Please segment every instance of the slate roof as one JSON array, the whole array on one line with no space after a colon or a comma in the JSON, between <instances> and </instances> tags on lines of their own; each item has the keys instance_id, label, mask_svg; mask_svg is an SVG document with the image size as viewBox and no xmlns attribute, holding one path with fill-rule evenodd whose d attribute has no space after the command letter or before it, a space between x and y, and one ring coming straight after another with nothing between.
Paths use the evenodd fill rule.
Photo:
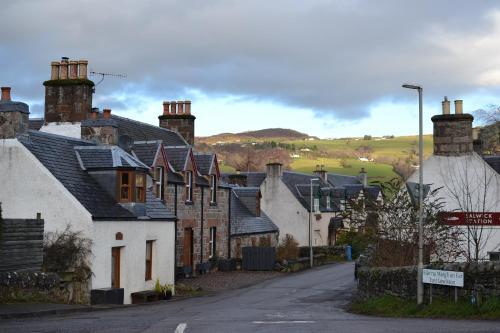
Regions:
<instances>
[{"instance_id":1,"label":"slate roof","mask_svg":"<svg viewBox=\"0 0 500 333\"><path fill-rule=\"evenodd\" d=\"M30 118L29 121L29 129L32 130L40 130L44 123L44 119L42 118Z\"/></svg>"},{"instance_id":2,"label":"slate roof","mask_svg":"<svg viewBox=\"0 0 500 333\"><path fill-rule=\"evenodd\" d=\"M94 219L132 219L145 218L136 216L131 212L120 205L94 180L90 174L83 170L75 152L75 147L95 147L95 144L87 141L31 130L29 130L29 136L20 137L20 141L54 176L91 214ZM165 207L161 214L170 214L169 217L174 218ZM161 213L152 208L160 209L152 206L151 207L156 215ZM147 206L154 203L147 202Z\"/></svg>"},{"instance_id":3,"label":"slate roof","mask_svg":"<svg viewBox=\"0 0 500 333\"><path fill-rule=\"evenodd\" d=\"M144 141L161 140L165 146L186 146L188 145L181 135L173 131L156 126L112 114L110 118L116 122L118 129L119 136L125 135L129 137L134 141Z\"/></svg>"},{"instance_id":4,"label":"slate roof","mask_svg":"<svg viewBox=\"0 0 500 333\"><path fill-rule=\"evenodd\" d=\"M75 146L74 149L81 166L83 170L100 169L114 169L122 167L149 170L148 166L129 154L128 154L122 149L116 146L109 146Z\"/></svg>"},{"instance_id":5,"label":"slate roof","mask_svg":"<svg viewBox=\"0 0 500 333\"><path fill-rule=\"evenodd\" d=\"M152 191L146 191L146 215L153 219L172 219L176 217L167 209L165 205L160 199L156 197Z\"/></svg>"},{"instance_id":6,"label":"slate roof","mask_svg":"<svg viewBox=\"0 0 500 333\"><path fill-rule=\"evenodd\" d=\"M174 169L174 170L178 172L184 170L191 148L189 147L173 147L167 146L164 148L167 158L167 159L170 164Z\"/></svg>"},{"instance_id":7,"label":"slate roof","mask_svg":"<svg viewBox=\"0 0 500 333\"><path fill-rule=\"evenodd\" d=\"M256 198L260 190L258 187L234 187L231 192L231 236L235 236L249 234L270 233L279 232L279 228L274 224L268 216L261 211L260 216L256 216Z\"/></svg>"},{"instance_id":8,"label":"slate roof","mask_svg":"<svg viewBox=\"0 0 500 333\"><path fill-rule=\"evenodd\" d=\"M266 173L264 172L242 172L239 174L247 176L247 186L250 187L260 187L260 186L266 177ZM229 176L233 173L223 173L225 174L221 174L221 181L227 184L229 183Z\"/></svg>"},{"instance_id":9,"label":"slate roof","mask_svg":"<svg viewBox=\"0 0 500 333\"><path fill-rule=\"evenodd\" d=\"M327 174L327 179L329 183L336 187L341 186L352 184L360 184L360 183L359 179L355 176L350 176L335 174Z\"/></svg>"},{"instance_id":10,"label":"slate roof","mask_svg":"<svg viewBox=\"0 0 500 333\"><path fill-rule=\"evenodd\" d=\"M214 154L210 153L195 153L194 156L196 165L199 172L203 175L210 175L212 164L214 160Z\"/></svg>"},{"instance_id":11,"label":"slate roof","mask_svg":"<svg viewBox=\"0 0 500 333\"><path fill-rule=\"evenodd\" d=\"M135 141L131 148L131 153L136 157L142 162L152 168L156 155L160 152L158 152L161 146L161 141Z\"/></svg>"},{"instance_id":12,"label":"slate roof","mask_svg":"<svg viewBox=\"0 0 500 333\"><path fill-rule=\"evenodd\" d=\"M500 174L500 155L496 155L492 156L483 156L483 158L496 172Z\"/></svg>"}]
</instances>

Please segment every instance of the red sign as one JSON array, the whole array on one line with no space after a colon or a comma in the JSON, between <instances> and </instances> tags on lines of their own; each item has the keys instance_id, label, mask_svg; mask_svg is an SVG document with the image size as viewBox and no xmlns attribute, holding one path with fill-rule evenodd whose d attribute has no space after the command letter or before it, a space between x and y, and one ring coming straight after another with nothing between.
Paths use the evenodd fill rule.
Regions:
<instances>
[{"instance_id":1,"label":"red sign","mask_svg":"<svg viewBox=\"0 0 500 333\"><path fill-rule=\"evenodd\" d=\"M446 212L441 214L441 221L448 225L470 225L493 226L500 226L500 212Z\"/></svg>"}]
</instances>

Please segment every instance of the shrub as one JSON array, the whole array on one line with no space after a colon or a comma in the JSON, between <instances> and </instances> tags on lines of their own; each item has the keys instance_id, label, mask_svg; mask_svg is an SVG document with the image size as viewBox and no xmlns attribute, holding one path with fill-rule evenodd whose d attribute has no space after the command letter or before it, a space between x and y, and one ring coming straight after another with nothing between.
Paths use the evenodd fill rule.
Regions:
<instances>
[{"instance_id":1,"label":"shrub","mask_svg":"<svg viewBox=\"0 0 500 333\"><path fill-rule=\"evenodd\" d=\"M298 243L291 234L286 234L284 238L283 238L278 246L277 251L277 256L279 260L285 260L283 259L289 260L298 259L299 249Z\"/></svg>"}]
</instances>

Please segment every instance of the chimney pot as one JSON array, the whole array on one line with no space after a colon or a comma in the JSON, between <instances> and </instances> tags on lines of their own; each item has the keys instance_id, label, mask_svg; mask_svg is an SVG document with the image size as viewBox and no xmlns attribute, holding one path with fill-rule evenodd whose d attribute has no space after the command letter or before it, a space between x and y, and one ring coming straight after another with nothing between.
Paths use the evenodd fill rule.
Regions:
<instances>
[{"instance_id":1,"label":"chimney pot","mask_svg":"<svg viewBox=\"0 0 500 333\"><path fill-rule=\"evenodd\" d=\"M172 114L176 114L177 112L176 103L175 101L171 101L170 103L171 107L171 111L170 113Z\"/></svg>"},{"instance_id":2,"label":"chimney pot","mask_svg":"<svg viewBox=\"0 0 500 333\"><path fill-rule=\"evenodd\" d=\"M182 101L178 101L177 104L178 108L177 113L180 114L184 114L184 102Z\"/></svg>"},{"instance_id":3,"label":"chimney pot","mask_svg":"<svg viewBox=\"0 0 500 333\"><path fill-rule=\"evenodd\" d=\"M94 110L92 110L92 112L90 114L91 119L93 120L97 120L98 112Z\"/></svg>"},{"instance_id":4,"label":"chimney pot","mask_svg":"<svg viewBox=\"0 0 500 333\"><path fill-rule=\"evenodd\" d=\"M447 97L448 96L445 96L443 101L442 102L442 114L450 114L450 102Z\"/></svg>"},{"instance_id":5,"label":"chimney pot","mask_svg":"<svg viewBox=\"0 0 500 333\"><path fill-rule=\"evenodd\" d=\"M55 61L56 62L51 62L51 80L55 80L59 79L59 71L60 63Z\"/></svg>"},{"instance_id":6,"label":"chimney pot","mask_svg":"<svg viewBox=\"0 0 500 333\"><path fill-rule=\"evenodd\" d=\"M77 79L78 75L78 62L76 61L70 61L69 64L69 78L72 79Z\"/></svg>"},{"instance_id":7,"label":"chimney pot","mask_svg":"<svg viewBox=\"0 0 500 333\"><path fill-rule=\"evenodd\" d=\"M4 101L11 101L11 87L1 87L1 100Z\"/></svg>"},{"instance_id":8,"label":"chimney pot","mask_svg":"<svg viewBox=\"0 0 500 333\"><path fill-rule=\"evenodd\" d=\"M454 101L455 107L455 114L463 114L463 100L456 100Z\"/></svg>"},{"instance_id":9,"label":"chimney pot","mask_svg":"<svg viewBox=\"0 0 500 333\"><path fill-rule=\"evenodd\" d=\"M184 109L185 114L189 114L187 115L191 114L191 101L187 100L184 102L185 106L185 111Z\"/></svg>"},{"instance_id":10,"label":"chimney pot","mask_svg":"<svg viewBox=\"0 0 500 333\"><path fill-rule=\"evenodd\" d=\"M88 61L86 60L80 60L78 61L79 71L78 78L81 79L87 79L87 71Z\"/></svg>"},{"instance_id":11,"label":"chimney pot","mask_svg":"<svg viewBox=\"0 0 500 333\"><path fill-rule=\"evenodd\" d=\"M163 104L163 115L168 115L170 111L169 109L170 107L170 103L168 101L164 101Z\"/></svg>"},{"instance_id":12,"label":"chimney pot","mask_svg":"<svg viewBox=\"0 0 500 333\"><path fill-rule=\"evenodd\" d=\"M63 57L61 60L60 66L59 79L65 80L63 79L68 79L68 59L67 57Z\"/></svg>"},{"instance_id":13,"label":"chimney pot","mask_svg":"<svg viewBox=\"0 0 500 333\"><path fill-rule=\"evenodd\" d=\"M106 119L110 119L111 117L111 109L103 109L103 118Z\"/></svg>"}]
</instances>

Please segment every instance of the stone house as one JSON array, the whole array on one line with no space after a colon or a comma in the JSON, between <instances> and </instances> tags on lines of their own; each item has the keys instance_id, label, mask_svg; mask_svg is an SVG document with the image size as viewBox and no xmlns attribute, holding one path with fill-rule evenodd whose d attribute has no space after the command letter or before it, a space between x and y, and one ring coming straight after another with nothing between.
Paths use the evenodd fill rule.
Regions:
<instances>
[{"instance_id":1,"label":"stone house","mask_svg":"<svg viewBox=\"0 0 500 333\"><path fill-rule=\"evenodd\" d=\"M442 104L442 114L431 117L433 124L433 154L423 164L423 183L429 185L431 190L439 189L438 196L443 200L444 206L443 222L452 225L458 225L464 240L464 260L468 255L474 257L473 253L477 247L479 259L495 258L497 261L500 256L500 174L494 169L496 157L491 157L486 160L473 150L472 115L463 113L463 103L460 99L455 101L455 114L450 113L450 102L446 97ZM419 184L419 172L415 171L406 181L411 184ZM409 193L417 197L418 193Z\"/></svg>"},{"instance_id":2,"label":"stone house","mask_svg":"<svg viewBox=\"0 0 500 333\"><path fill-rule=\"evenodd\" d=\"M92 241L92 254L88 259L93 274L88 284L87 299L89 290L122 288L124 293L124 303L131 303L131 293L153 288L156 278L163 283L174 283L174 257L175 217L166 207L148 188L152 180L145 165L119 147L99 145L92 142L28 129L28 105L10 101L10 95L6 90L0 105L0 118L20 119L20 122L4 122L0 127L0 135L3 139L0 151L0 198L6 215L14 218L41 213L45 221L45 232L62 232L67 226Z\"/></svg>"}]
</instances>

